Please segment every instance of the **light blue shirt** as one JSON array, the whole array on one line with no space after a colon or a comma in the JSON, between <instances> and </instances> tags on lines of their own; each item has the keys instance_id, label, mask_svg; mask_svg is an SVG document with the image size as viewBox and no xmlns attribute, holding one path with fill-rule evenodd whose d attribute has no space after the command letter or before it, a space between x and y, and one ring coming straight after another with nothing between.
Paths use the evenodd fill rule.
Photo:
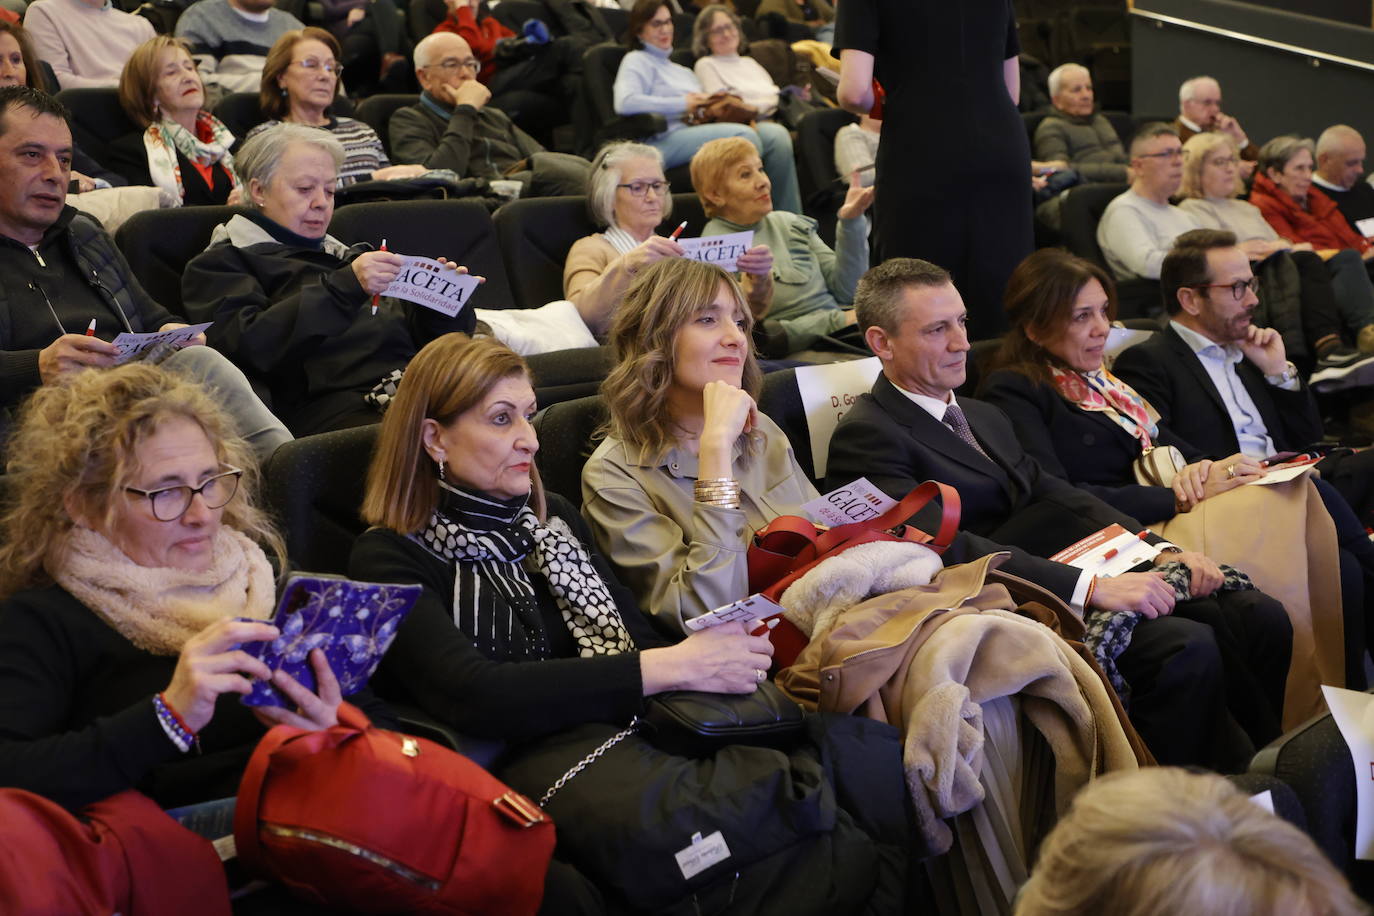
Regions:
<instances>
[{"instance_id":1,"label":"light blue shirt","mask_svg":"<svg viewBox=\"0 0 1374 916\"><path fill-rule=\"evenodd\" d=\"M686 94L702 91L700 82L692 70L670 61L671 52L652 45L645 45L642 50L629 51L623 58L617 73L613 88L613 107L617 114L624 116L646 113L663 114L669 124L665 134L686 126L681 119L686 110Z\"/></svg>"},{"instance_id":2,"label":"light blue shirt","mask_svg":"<svg viewBox=\"0 0 1374 916\"><path fill-rule=\"evenodd\" d=\"M1221 397L1234 426L1241 453L1255 458L1267 458L1275 453L1274 443L1253 400L1240 379L1235 367L1245 356L1236 345L1221 346L1199 333L1172 320L1170 325L1197 356Z\"/></svg>"}]
</instances>

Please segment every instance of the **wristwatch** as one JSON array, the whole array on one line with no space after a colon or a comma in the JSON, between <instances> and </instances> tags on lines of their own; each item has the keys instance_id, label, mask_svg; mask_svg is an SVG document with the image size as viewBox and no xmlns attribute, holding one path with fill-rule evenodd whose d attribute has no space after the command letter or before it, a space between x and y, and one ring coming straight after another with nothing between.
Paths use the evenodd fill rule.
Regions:
<instances>
[{"instance_id":1,"label":"wristwatch","mask_svg":"<svg viewBox=\"0 0 1374 916\"><path fill-rule=\"evenodd\" d=\"M1298 375L1296 366L1290 361L1286 363L1282 373L1275 375L1267 375L1263 377L1268 384L1275 386L1285 386L1297 379Z\"/></svg>"}]
</instances>

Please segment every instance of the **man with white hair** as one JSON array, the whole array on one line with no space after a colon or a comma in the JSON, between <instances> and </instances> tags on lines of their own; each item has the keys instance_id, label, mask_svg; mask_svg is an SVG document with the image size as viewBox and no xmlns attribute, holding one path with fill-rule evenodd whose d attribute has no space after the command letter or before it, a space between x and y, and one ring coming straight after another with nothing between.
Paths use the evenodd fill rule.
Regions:
<instances>
[{"instance_id":1,"label":"man with white hair","mask_svg":"<svg viewBox=\"0 0 1374 916\"><path fill-rule=\"evenodd\" d=\"M1034 158L1042 163L1062 169L1073 167L1085 181L1118 182L1127 180L1127 155L1120 138L1107 118L1099 112L1095 113L1093 87L1089 71L1077 63L1065 63L1050 73L1048 84L1054 109L1037 127L1034 138Z\"/></svg>"},{"instance_id":2,"label":"man with white hair","mask_svg":"<svg viewBox=\"0 0 1374 916\"><path fill-rule=\"evenodd\" d=\"M514 124L505 113L490 105L491 91L476 78L482 65L465 39L451 32L436 32L419 41L414 52L415 73L423 89L419 103L396 110L390 119L389 130L394 162L406 164L420 164L430 169L450 169L461 176L492 179L510 178L522 181L527 196L585 195L589 163L580 157L547 151L531 136Z\"/></svg>"},{"instance_id":3,"label":"man with white hair","mask_svg":"<svg viewBox=\"0 0 1374 916\"><path fill-rule=\"evenodd\" d=\"M1195 134L1210 131L1218 131L1228 134L1240 152L1242 177L1248 178L1259 155L1259 147L1250 142L1245 132L1236 118L1222 111L1222 95L1218 80L1206 75L1191 78L1182 83L1179 90L1180 114L1172 124L1181 141L1185 143Z\"/></svg>"},{"instance_id":4,"label":"man with white hair","mask_svg":"<svg viewBox=\"0 0 1374 916\"><path fill-rule=\"evenodd\" d=\"M1336 204L1349 223L1361 236L1374 237L1374 187L1363 181L1366 146L1361 134L1350 126L1339 124L1327 128L1319 137L1316 147L1316 171L1313 175L1313 183L1319 186Z\"/></svg>"}]
</instances>

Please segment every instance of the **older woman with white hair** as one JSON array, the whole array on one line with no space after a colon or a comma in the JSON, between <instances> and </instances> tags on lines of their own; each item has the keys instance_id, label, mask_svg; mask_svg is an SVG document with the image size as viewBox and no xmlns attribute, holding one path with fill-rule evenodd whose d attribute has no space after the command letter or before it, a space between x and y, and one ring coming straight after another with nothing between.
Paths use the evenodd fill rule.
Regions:
<instances>
[{"instance_id":1,"label":"older woman with white hair","mask_svg":"<svg viewBox=\"0 0 1374 916\"><path fill-rule=\"evenodd\" d=\"M599 338L604 336L631 280L646 267L665 257L680 257L685 251L676 241L655 234L654 230L671 215L672 197L664 172L661 152L650 145L628 142L607 144L592 163L587 207L593 221L606 230L577 240L565 260L564 295L574 303L585 323ZM751 265L760 273L750 290L750 304L757 315L766 310L773 290L768 273L772 260L767 247L751 249L744 259L746 266Z\"/></svg>"},{"instance_id":2,"label":"older woman with white hair","mask_svg":"<svg viewBox=\"0 0 1374 916\"><path fill-rule=\"evenodd\" d=\"M271 390L273 407L297 436L377 422L399 374L424 343L450 331L472 332L475 313L467 306L453 316L399 300L384 299L374 312L374 299L397 277L405 259L399 254L371 250L365 243L350 248L326 233L334 210L334 194L345 151L332 133L290 123L273 126L245 143L237 159L249 213L236 215L215 230L208 249L190 262L182 279L186 311L196 321L213 321L208 341Z\"/></svg>"}]
</instances>

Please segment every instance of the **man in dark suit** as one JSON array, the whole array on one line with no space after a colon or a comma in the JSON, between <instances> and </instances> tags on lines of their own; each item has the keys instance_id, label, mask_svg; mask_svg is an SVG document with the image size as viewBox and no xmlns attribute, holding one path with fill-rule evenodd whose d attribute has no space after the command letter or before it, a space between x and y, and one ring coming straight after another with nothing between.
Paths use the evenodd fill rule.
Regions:
<instances>
[{"instance_id":1,"label":"man in dark suit","mask_svg":"<svg viewBox=\"0 0 1374 916\"><path fill-rule=\"evenodd\" d=\"M1164 331L1120 354L1112 371L1131 385L1159 411L1162 424L1209 457L1218 458L1240 452L1264 459L1278 452L1302 450L1322 439L1324 429L1316 402L1286 357L1282 337L1275 330L1255 328L1250 319L1258 303L1249 262L1230 231L1194 230L1179 236L1161 268L1161 284L1170 324ZM1374 514L1374 449L1359 453L1330 455L1317 465L1323 478L1337 489L1366 525Z\"/></svg>"},{"instance_id":2,"label":"man in dark suit","mask_svg":"<svg viewBox=\"0 0 1374 916\"><path fill-rule=\"evenodd\" d=\"M1006 416L992 406L952 395L965 379L968 344L963 301L944 270L921 260L893 259L866 273L859 286L855 307L868 344L883 362L883 374L842 418L831 440L827 487L863 476L894 497L904 495L925 478L954 485L963 502L961 526L996 549L1007 543L1044 559L1084 536L1115 522L1136 533L1143 527L1090 494L1044 472L1021 447ZM1259 592L1235 592L1209 599L1221 581L1216 565L1205 557L1167 544L1160 559L1184 562L1191 571L1194 597L1175 606L1175 593L1156 570L1105 578L1046 560L1035 578L1079 610L1136 611L1143 616L1117 666L1132 688L1130 718L1162 763L1202 763L1222 771L1243 764L1250 746L1227 713L1226 694L1257 740L1273 737L1291 648L1291 630L1281 605ZM1260 725L1247 714L1262 705L1270 708L1268 725Z\"/></svg>"},{"instance_id":3,"label":"man in dark suit","mask_svg":"<svg viewBox=\"0 0 1374 916\"><path fill-rule=\"evenodd\" d=\"M1286 356L1282 339L1276 330L1256 328L1250 318L1258 303L1249 262L1230 231L1198 230L1180 235L1161 267L1161 285L1171 324L1160 333L1120 354L1113 371L1145 397L1160 414L1160 422L1195 449L1213 458L1241 453L1262 459L1279 452L1301 450L1323 438L1322 422L1315 400ZM1322 473L1316 485L1335 525L1341 550L1341 585L1345 618L1348 686L1363 687L1363 653L1374 633L1368 625L1374 606L1374 550L1364 530L1374 513L1374 449L1357 453L1339 452L1323 458L1315 467Z\"/></svg>"}]
</instances>

